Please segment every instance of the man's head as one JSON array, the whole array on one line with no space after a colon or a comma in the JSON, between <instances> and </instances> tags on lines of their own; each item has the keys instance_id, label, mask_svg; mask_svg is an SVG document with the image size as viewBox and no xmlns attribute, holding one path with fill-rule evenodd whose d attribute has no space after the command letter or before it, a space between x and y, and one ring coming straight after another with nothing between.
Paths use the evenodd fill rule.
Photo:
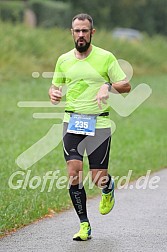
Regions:
<instances>
[{"instance_id":1,"label":"man's head","mask_svg":"<svg viewBox=\"0 0 167 252\"><path fill-rule=\"evenodd\" d=\"M95 33L95 29L93 27L93 19L87 14L82 13L77 15L72 19L72 27L71 32L72 30L72 35L74 39L76 49L81 53L87 51L91 43L91 39L93 34Z\"/></svg>"}]
</instances>

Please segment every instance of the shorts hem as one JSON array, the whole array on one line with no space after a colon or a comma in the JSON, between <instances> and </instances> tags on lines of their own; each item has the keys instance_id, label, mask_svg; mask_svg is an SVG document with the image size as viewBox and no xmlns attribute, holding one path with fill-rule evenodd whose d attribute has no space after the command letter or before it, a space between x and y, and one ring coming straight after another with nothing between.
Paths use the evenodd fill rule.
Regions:
<instances>
[{"instance_id":1,"label":"shorts hem","mask_svg":"<svg viewBox=\"0 0 167 252\"><path fill-rule=\"evenodd\" d=\"M108 169L108 165L107 167L105 166L104 168L104 165L100 165L99 164L95 165L89 165L90 169Z\"/></svg>"},{"instance_id":2,"label":"shorts hem","mask_svg":"<svg viewBox=\"0 0 167 252\"><path fill-rule=\"evenodd\" d=\"M65 157L66 161L75 160L83 161L83 157L80 157L76 155L70 156L72 155L68 156Z\"/></svg>"}]
</instances>

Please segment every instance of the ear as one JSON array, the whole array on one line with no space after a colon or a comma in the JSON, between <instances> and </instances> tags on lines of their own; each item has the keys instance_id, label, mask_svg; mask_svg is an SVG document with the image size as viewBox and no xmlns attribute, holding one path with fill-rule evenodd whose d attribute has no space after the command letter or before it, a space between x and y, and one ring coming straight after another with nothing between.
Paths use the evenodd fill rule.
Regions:
<instances>
[{"instance_id":1,"label":"ear","mask_svg":"<svg viewBox=\"0 0 167 252\"><path fill-rule=\"evenodd\" d=\"M92 29L91 33L92 35L97 31L95 29Z\"/></svg>"},{"instance_id":2,"label":"ear","mask_svg":"<svg viewBox=\"0 0 167 252\"><path fill-rule=\"evenodd\" d=\"M71 27L71 33L73 37L73 29Z\"/></svg>"}]
</instances>

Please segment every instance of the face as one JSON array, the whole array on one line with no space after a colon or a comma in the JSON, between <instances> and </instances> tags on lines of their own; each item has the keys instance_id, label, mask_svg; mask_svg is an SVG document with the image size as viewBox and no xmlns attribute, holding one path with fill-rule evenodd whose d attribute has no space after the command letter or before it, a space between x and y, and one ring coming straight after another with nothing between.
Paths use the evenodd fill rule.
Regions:
<instances>
[{"instance_id":1,"label":"face","mask_svg":"<svg viewBox=\"0 0 167 252\"><path fill-rule=\"evenodd\" d=\"M87 19L83 20L75 19L73 23L71 31L72 31L72 35L74 39L76 49L81 53L87 51L91 43L91 38L94 33L95 33L95 29L91 29L91 25L89 21Z\"/></svg>"}]
</instances>

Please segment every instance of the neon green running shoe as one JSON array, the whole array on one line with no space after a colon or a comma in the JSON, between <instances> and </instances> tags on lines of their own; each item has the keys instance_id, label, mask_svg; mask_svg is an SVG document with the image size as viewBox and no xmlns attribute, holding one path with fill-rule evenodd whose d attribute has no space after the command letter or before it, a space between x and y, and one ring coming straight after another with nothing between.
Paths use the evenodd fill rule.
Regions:
<instances>
[{"instance_id":1,"label":"neon green running shoe","mask_svg":"<svg viewBox=\"0 0 167 252\"><path fill-rule=\"evenodd\" d=\"M106 194L102 192L102 196L99 206L99 212L103 215L108 214L113 208L115 203L114 194L114 183L113 181L112 187L112 191Z\"/></svg>"},{"instance_id":2,"label":"neon green running shoe","mask_svg":"<svg viewBox=\"0 0 167 252\"><path fill-rule=\"evenodd\" d=\"M80 241L85 241L89 239L91 239L91 228L89 223L87 222L84 222L80 223L80 229L78 233L77 233L73 236L73 240Z\"/></svg>"}]
</instances>

